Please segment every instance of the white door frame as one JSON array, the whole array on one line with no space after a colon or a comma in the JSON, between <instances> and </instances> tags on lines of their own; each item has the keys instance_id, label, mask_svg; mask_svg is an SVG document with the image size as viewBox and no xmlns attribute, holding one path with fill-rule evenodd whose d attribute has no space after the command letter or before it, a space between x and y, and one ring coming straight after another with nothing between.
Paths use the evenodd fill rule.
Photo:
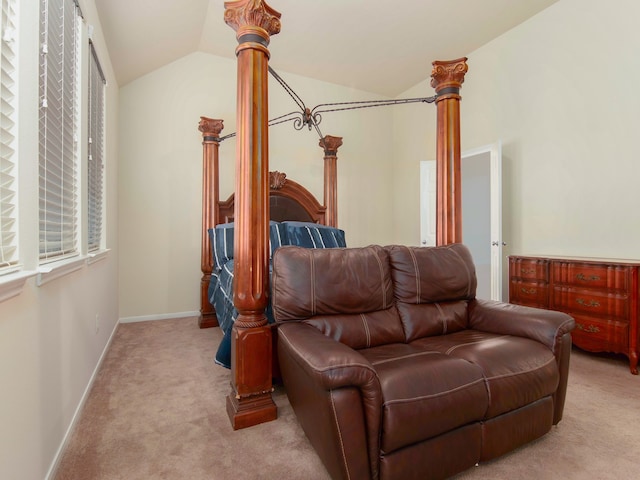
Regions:
<instances>
[{"instance_id":1,"label":"white door frame","mask_svg":"<svg viewBox=\"0 0 640 480\"><path fill-rule=\"evenodd\" d=\"M491 299L501 301L502 299L502 269L503 247L507 244L503 242L502 233L502 144L499 140L498 142L464 151L461 155L461 158L471 157L480 154L489 153L490 157L490 185L491 233Z\"/></svg>"}]
</instances>

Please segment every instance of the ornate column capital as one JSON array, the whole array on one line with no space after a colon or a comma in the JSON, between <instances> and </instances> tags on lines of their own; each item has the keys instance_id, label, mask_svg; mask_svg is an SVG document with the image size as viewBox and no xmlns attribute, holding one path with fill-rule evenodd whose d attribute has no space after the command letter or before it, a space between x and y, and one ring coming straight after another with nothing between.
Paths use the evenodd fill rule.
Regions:
<instances>
[{"instance_id":1,"label":"ornate column capital","mask_svg":"<svg viewBox=\"0 0 640 480\"><path fill-rule=\"evenodd\" d=\"M338 148L343 144L342 137L338 137L327 135L319 141L319 145L324 151L326 156L336 156Z\"/></svg>"},{"instance_id":2,"label":"ornate column capital","mask_svg":"<svg viewBox=\"0 0 640 480\"><path fill-rule=\"evenodd\" d=\"M219 136L224 127L222 119L213 119L206 117L201 116L198 128L199 131L202 132L203 138L212 137L217 140L219 140Z\"/></svg>"},{"instance_id":3,"label":"ornate column capital","mask_svg":"<svg viewBox=\"0 0 640 480\"><path fill-rule=\"evenodd\" d=\"M431 64L433 65L431 85L436 91L436 93L458 93L464 81L464 77L469 68L466 63L467 57L449 61L435 61ZM452 89L450 91L441 92L446 89Z\"/></svg>"},{"instance_id":4,"label":"ornate column capital","mask_svg":"<svg viewBox=\"0 0 640 480\"><path fill-rule=\"evenodd\" d=\"M238 38L248 30L258 28L264 30L267 38L280 32L281 26L280 20L281 14L272 8L263 0L240 0L225 2L224 21L237 32Z\"/></svg>"}]
</instances>

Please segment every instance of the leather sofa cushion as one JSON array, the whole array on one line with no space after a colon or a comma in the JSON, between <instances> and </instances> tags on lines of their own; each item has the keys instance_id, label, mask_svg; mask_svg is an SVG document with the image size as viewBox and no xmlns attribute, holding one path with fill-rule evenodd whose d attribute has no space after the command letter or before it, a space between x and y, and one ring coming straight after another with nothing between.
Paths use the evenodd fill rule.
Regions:
<instances>
[{"instance_id":1,"label":"leather sofa cushion","mask_svg":"<svg viewBox=\"0 0 640 480\"><path fill-rule=\"evenodd\" d=\"M406 338L408 342L427 336L442 335L462 330L467 328L469 321L467 300L457 300L459 301L431 303L414 304L398 302L397 307L403 326Z\"/></svg>"},{"instance_id":2,"label":"leather sofa cushion","mask_svg":"<svg viewBox=\"0 0 640 480\"><path fill-rule=\"evenodd\" d=\"M292 246L283 246L274 253L274 271L272 279L272 306L276 322L311 319L306 321L333 338L353 348L364 348L384 343L405 342L405 336L394 302L392 281L388 255L383 247L374 245L369 247L342 249L309 249Z\"/></svg>"},{"instance_id":3,"label":"leather sofa cushion","mask_svg":"<svg viewBox=\"0 0 640 480\"><path fill-rule=\"evenodd\" d=\"M508 335L502 335L471 330L467 330L447 335L426 337L411 343L414 348L430 351L437 351L452 357L462 359L479 367L486 379L490 402L484 419L492 418L536 401L555 392L559 381L558 367L552 351L540 343L526 338Z\"/></svg>"},{"instance_id":4,"label":"leather sofa cushion","mask_svg":"<svg viewBox=\"0 0 640 480\"><path fill-rule=\"evenodd\" d=\"M349 315L332 315L328 316L318 315L303 322L318 329L325 335L354 349L367 348L388 343L390 338L395 342L404 341L404 334L398 316L397 310L393 307L385 310Z\"/></svg>"},{"instance_id":5,"label":"leather sofa cushion","mask_svg":"<svg viewBox=\"0 0 640 480\"><path fill-rule=\"evenodd\" d=\"M395 245L385 247L389 255L395 287L394 292L397 301L413 304L431 303L444 301L467 300L475 298L477 283L474 263L468 248L461 243L435 247L414 247Z\"/></svg>"},{"instance_id":6,"label":"leather sofa cushion","mask_svg":"<svg viewBox=\"0 0 640 480\"><path fill-rule=\"evenodd\" d=\"M381 445L382 454L387 454L406 446L425 440L467 424L482 419L488 407L488 397L482 370L478 366L461 359L448 356L436 351L427 351L415 348L408 344L388 344L359 352L373 365L380 381L383 400Z\"/></svg>"}]
</instances>

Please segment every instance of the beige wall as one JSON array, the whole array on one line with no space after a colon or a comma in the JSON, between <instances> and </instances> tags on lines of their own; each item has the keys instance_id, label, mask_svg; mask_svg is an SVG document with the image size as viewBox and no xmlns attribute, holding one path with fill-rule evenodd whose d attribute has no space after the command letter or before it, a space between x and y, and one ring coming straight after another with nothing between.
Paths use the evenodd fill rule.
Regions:
<instances>
[{"instance_id":1,"label":"beige wall","mask_svg":"<svg viewBox=\"0 0 640 480\"><path fill-rule=\"evenodd\" d=\"M640 3L634 0L597 1L563 0L473 53L468 54L469 71L462 89L462 149L466 150L503 140L503 221L504 239L508 244L504 254L544 254L640 258L640 226L635 213L640 203L640 189L636 186L640 175L640 146L635 133L640 122L640 64L637 60L640 43L636 22L640 15ZM397 113L394 119L395 150L404 152L396 160L396 215L405 213L406 223L401 225L401 241L414 242L419 230L410 223L419 217L419 189L414 179L419 175L419 160L423 159L425 145L434 152L433 138L425 140L415 134L423 119L415 115ZM411 94L429 88L426 80L407 93ZM426 131L433 136L434 128L432 123ZM406 184L406 194L400 189Z\"/></svg>"},{"instance_id":2,"label":"beige wall","mask_svg":"<svg viewBox=\"0 0 640 480\"><path fill-rule=\"evenodd\" d=\"M105 258L91 265L83 264L79 270L37 287L35 277L28 279L21 294L0 303L0 479L42 480L57 460L57 455L91 378L118 320L117 271L117 145L116 128L118 101L118 91L92 0L80 0L86 23L95 26L93 37L108 82L107 95L107 127L105 177L105 223L107 227L106 245L111 250ZM21 258L28 270L37 268L38 244L38 47L39 2L20 2L20 92L18 153L19 157L20 235ZM99 330L95 329L96 315L99 315Z\"/></svg>"},{"instance_id":3,"label":"beige wall","mask_svg":"<svg viewBox=\"0 0 640 480\"><path fill-rule=\"evenodd\" d=\"M120 276L120 317L126 319L199 311L202 154L201 135L197 128L200 115L222 119L226 122L222 135L235 132L236 61L203 53L194 53L124 86L120 93L120 164L119 168ZM341 113L326 113L320 126L322 133L344 137L344 144L338 151L338 188L339 226L345 229L348 245L391 242L391 180L393 173L391 131L392 120L388 110L383 108ZM290 123L270 128L270 169L285 172L289 178L306 186L320 200L323 194L323 153L315 131L295 131ZM310 108L322 102L377 98L370 94L282 72L278 72ZM235 138L221 143L221 198L225 199L234 191L235 171ZM296 110L296 105L275 82L270 81L270 118Z\"/></svg>"}]
</instances>

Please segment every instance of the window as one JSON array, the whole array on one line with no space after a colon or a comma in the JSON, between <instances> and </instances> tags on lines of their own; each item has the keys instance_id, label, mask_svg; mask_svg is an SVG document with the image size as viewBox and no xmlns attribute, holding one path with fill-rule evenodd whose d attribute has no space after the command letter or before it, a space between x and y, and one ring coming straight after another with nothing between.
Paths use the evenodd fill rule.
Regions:
<instances>
[{"instance_id":1,"label":"window","mask_svg":"<svg viewBox=\"0 0 640 480\"><path fill-rule=\"evenodd\" d=\"M1 28L0 49L0 194L0 274L6 273L15 269L18 261L17 242L17 160L15 154L16 132L16 71L17 63L16 0L1 0L0 24Z\"/></svg>"},{"instance_id":2,"label":"window","mask_svg":"<svg viewBox=\"0 0 640 480\"><path fill-rule=\"evenodd\" d=\"M78 166L77 143L79 72L79 10L75 0L41 0L40 27L41 32L39 146L39 200L40 264L78 254Z\"/></svg>"},{"instance_id":3,"label":"window","mask_svg":"<svg viewBox=\"0 0 640 480\"><path fill-rule=\"evenodd\" d=\"M88 97L89 95L88 142L88 250L90 252L101 249L102 226L103 182L104 122L104 107L105 79L93 46L90 42Z\"/></svg>"}]
</instances>

